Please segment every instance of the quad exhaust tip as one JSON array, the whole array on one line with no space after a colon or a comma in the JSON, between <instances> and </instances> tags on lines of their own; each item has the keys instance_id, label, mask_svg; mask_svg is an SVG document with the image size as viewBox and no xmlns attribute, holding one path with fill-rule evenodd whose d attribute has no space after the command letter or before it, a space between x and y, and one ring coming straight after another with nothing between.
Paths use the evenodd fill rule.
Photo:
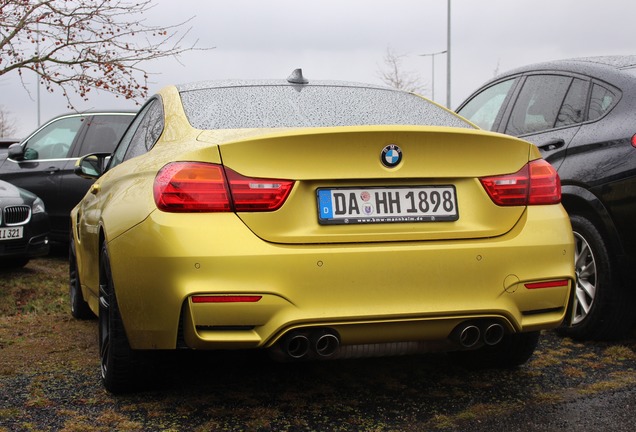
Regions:
<instances>
[{"instance_id":1,"label":"quad exhaust tip","mask_svg":"<svg viewBox=\"0 0 636 432\"><path fill-rule=\"evenodd\" d=\"M478 322L472 321L462 323L453 330L450 337L463 348L467 349L476 347L481 344L492 346L496 345L501 342L505 334L505 329L499 322L488 321Z\"/></svg>"},{"instance_id":2,"label":"quad exhaust tip","mask_svg":"<svg viewBox=\"0 0 636 432\"><path fill-rule=\"evenodd\" d=\"M274 359L282 361L289 360L325 359L337 357L341 347L340 335L334 330L329 328L294 330L285 335L270 351ZM501 323L491 320L473 320L461 323L451 332L450 339L464 349L472 349L483 345L492 346L499 344L504 337L506 332L504 327Z\"/></svg>"},{"instance_id":3,"label":"quad exhaust tip","mask_svg":"<svg viewBox=\"0 0 636 432\"><path fill-rule=\"evenodd\" d=\"M325 359L334 356L340 347L340 339L338 335L334 330L328 329L316 329L310 330L294 331L285 336L281 342L276 346L277 350L285 358L293 360L297 360L313 358L318 358Z\"/></svg>"}]
</instances>

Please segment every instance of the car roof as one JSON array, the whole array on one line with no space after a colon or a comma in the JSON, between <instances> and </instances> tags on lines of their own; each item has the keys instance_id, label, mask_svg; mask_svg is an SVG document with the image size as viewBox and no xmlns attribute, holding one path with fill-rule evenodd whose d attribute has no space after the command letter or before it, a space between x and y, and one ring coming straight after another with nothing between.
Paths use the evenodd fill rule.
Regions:
<instances>
[{"instance_id":1,"label":"car roof","mask_svg":"<svg viewBox=\"0 0 636 432\"><path fill-rule=\"evenodd\" d=\"M589 75L597 75L600 73L617 73L623 70L636 68L636 55L630 55L628 56L607 56L585 57L557 60L530 64L516 68L505 73L500 76L508 76L531 71L558 70L574 72Z\"/></svg>"},{"instance_id":2,"label":"car roof","mask_svg":"<svg viewBox=\"0 0 636 432\"><path fill-rule=\"evenodd\" d=\"M613 56L605 56L585 57L565 59L534 63L515 68L486 81L465 99L461 103L456 110L460 110L466 103L485 88L490 86L496 83L524 73L543 72L565 72L578 74L596 78L619 87L621 90L625 90L629 87L636 88L634 84L636 81L636 55L617 55Z\"/></svg>"},{"instance_id":3,"label":"car roof","mask_svg":"<svg viewBox=\"0 0 636 432\"><path fill-rule=\"evenodd\" d=\"M135 110L87 110L89 111L73 112L69 112L55 116L43 124L48 122L48 121L60 118L74 116L79 116L102 115L115 115L124 114L128 115L131 114L135 114L138 112Z\"/></svg>"},{"instance_id":4,"label":"car roof","mask_svg":"<svg viewBox=\"0 0 636 432\"><path fill-rule=\"evenodd\" d=\"M394 88L380 85L344 81L316 80L310 80L306 83L301 84L295 83L280 79L258 79L253 80L212 80L181 84L175 86L179 92L220 88L243 87L285 86L328 86L345 87L368 88L388 90L399 91Z\"/></svg>"},{"instance_id":5,"label":"car roof","mask_svg":"<svg viewBox=\"0 0 636 432\"><path fill-rule=\"evenodd\" d=\"M31 135L38 130L43 126L55 120L68 117L84 116L105 115L134 115L138 112L134 110L91 110L87 111L75 112L70 112L63 114L58 115L51 118L41 123L41 125L39 126L28 135Z\"/></svg>"}]
</instances>

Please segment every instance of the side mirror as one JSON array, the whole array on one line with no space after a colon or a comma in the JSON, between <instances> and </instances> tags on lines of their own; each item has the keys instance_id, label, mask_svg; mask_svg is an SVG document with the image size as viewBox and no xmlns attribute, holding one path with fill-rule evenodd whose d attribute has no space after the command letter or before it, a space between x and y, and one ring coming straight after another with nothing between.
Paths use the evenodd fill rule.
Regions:
<instances>
[{"instance_id":1,"label":"side mirror","mask_svg":"<svg viewBox=\"0 0 636 432\"><path fill-rule=\"evenodd\" d=\"M7 156L8 158L16 161L20 161L24 160L25 154L24 149L21 144L17 143L13 144L11 144L8 148Z\"/></svg>"},{"instance_id":2,"label":"side mirror","mask_svg":"<svg viewBox=\"0 0 636 432\"><path fill-rule=\"evenodd\" d=\"M112 153L93 153L81 157L76 163L74 169L74 173L79 176L88 179L97 179L104 173L107 163Z\"/></svg>"}]
</instances>

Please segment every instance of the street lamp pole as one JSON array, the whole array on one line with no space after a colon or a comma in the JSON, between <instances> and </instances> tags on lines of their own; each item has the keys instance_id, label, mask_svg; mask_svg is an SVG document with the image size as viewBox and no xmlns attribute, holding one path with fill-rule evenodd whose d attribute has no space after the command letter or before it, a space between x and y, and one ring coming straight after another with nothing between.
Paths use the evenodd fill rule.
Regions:
<instances>
[{"instance_id":1,"label":"street lamp pole","mask_svg":"<svg viewBox=\"0 0 636 432\"><path fill-rule=\"evenodd\" d=\"M36 72L36 88L37 92L36 91L37 101L37 126L39 127L41 124L41 110L40 87L40 75ZM38 65L36 65L36 71L39 69L40 48L39 45L40 36L39 29L39 21L36 25L36 48L38 61Z\"/></svg>"},{"instance_id":2,"label":"street lamp pole","mask_svg":"<svg viewBox=\"0 0 636 432\"><path fill-rule=\"evenodd\" d=\"M448 109L451 109L451 0L447 0L447 55L447 91L446 104Z\"/></svg>"},{"instance_id":3,"label":"street lamp pole","mask_svg":"<svg viewBox=\"0 0 636 432\"><path fill-rule=\"evenodd\" d=\"M432 70L431 77L432 75L431 92L431 100L435 101L435 56L443 54L448 52L446 50L442 51L433 53L423 54L419 55L425 57L430 56L432 60Z\"/></svg>"}]
</instances>

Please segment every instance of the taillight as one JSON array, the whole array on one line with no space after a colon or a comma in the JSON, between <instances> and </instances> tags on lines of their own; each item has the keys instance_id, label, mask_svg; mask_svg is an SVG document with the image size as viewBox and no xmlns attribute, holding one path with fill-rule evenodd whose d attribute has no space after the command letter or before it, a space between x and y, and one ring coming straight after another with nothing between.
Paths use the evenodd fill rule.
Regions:
<instances>
[{"instance_id":1,"label":"taillight","mask_svg":"<svg viewBox=\"0 0 636 432\"><path fill-rule=\"evenodd\" d=\"M286 199L293 186L294 182L289 180L267 179L258 179L245 177L226 167L225 170L229 183L235 211L272 211L280 208Z\"/></svg>"},{"instance_id":2,"label":"taillight","mask_svg":"<svg viewBox=\"0 0 636 432\"><path fill-rule=\"evenodd\" d=\"M281 207L295 182L286 180L256 179L242 176L232 170L224 168L220 165L197 162L174 162L163 167L156 176L153 189L155 202L159 209L168 212L218 212L241 211L272 211Z\"/></svg>"},{"instance_id":3,"label":"taillight","mask_svg":"<svg viewBox=\"0 0 636 432\"><path fill-rule=\"evenodd\" d=\"M561 202L561 190L560 179L555 169L546 160L539 159L530 162L517 172L513 174L481 178L480 181L495 204L502 206L536 205L555 204Z\"/></svg>"}]
</instances>

